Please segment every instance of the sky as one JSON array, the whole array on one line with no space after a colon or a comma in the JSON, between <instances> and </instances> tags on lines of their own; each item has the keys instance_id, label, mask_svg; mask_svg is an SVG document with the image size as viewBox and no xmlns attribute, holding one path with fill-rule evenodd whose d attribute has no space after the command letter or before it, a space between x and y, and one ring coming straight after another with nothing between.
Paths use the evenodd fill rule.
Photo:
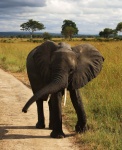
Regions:
<instances>
[{"instance_id":1,"label":"sky","mask_svg":"<svg viewBox=\"0 0 122 150\"><path fill-rule=\"evenodd\" d=\"M19 31L23 32L20 27L21 24L26 22L30 19L32 19L41 23L43 23L46 28L40 32L59 33L61 32L61 26L63 25L63 21L66 20L71 20L76 23L76 25L79 31L79 34L97 34L105 28L108 28L115 29L118 23L122 21L122 0L1 0L0 3L0 32L15 31Z\"/></svg>"}]
</instances>

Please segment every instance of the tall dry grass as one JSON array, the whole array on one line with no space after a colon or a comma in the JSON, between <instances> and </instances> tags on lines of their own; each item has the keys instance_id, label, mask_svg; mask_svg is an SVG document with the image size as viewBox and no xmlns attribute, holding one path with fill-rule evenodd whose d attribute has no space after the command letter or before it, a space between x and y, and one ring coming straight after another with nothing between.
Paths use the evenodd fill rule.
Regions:
<instances>
[{"instance_id":1,"label":"tall dry grass","mask_svg":"<svg viewBox=\"0 0 122 150\"><path fill-rule=\"evenodd\" d=\"M0 66L6 70L8 71L15 72L21 72L26 70L26 66L25 68L26 63L26 59L27 55L31 49L32 49L39 44L35 43L37 44L33 43L25 42L16 42L14 43L0 43Z\"/></svg>"}]
</instances>

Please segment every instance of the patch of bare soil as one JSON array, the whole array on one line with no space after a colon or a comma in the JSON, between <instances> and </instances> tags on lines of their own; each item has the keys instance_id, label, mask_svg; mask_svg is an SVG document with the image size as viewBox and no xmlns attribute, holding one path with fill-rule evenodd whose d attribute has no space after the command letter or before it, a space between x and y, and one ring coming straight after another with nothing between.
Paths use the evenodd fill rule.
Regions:
<instances>
[{"instance_id":1,"label":"patch of bare soil","mask_svg":"<svg viewBox=\"0 0 122 150\"><path fill-rule=\"evenodd\" d=\"M48 104L49 103L45 102L45 109L46 129L35 129L35 125L37 120L36 105L34 104L31 106L27 114L23 114L21 110L25 103L32 95L31 89L30 89L22 83L23 81L26 85L30 85L27 78L24 74L22 79L22 75L18 74L18 78L16 73L16 76L19 80L19 77L22 82L21 82L11 75L4 71L0 69L0 150L77 150L79 149L73 141L74 135L75 133L72 134L68 132L66 128L64 127L63 126L64 132L65 132L67 137L63 139L54 139L49 137L51 130L48 130L48 123L49 125L48 118Z\"/></svg>"}]
</instances>

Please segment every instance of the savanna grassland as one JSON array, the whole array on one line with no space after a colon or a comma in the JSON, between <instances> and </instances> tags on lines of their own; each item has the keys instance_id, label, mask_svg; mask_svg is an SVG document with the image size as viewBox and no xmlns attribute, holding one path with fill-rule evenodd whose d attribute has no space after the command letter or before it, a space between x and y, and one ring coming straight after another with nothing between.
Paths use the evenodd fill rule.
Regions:
<instances>
[{"instance_id":1,"label":"savanna grassland","mask_svg":"<svg viewBox=\"0 0 122 150\"><path fill-rule=\"evenodd\" d=\"M73 40L71 41L65 41L73 46L83 43L89 43L93 45L101 52L105 59L101 73L95 79L88 83L85 87L80 90L82 95L83 101L87 116L88 127L88 131L81 135L80 134L76 135L76 141L82 149L87 150L122 150L122 139L121 141L122 135L122 41L113 41L105 42L91 41ZM26 66L25 68L27 54L35 47L41 43L36 43L30 42L25 39L8 39L4 39L0 39L0 67L9 72L14 73L15 77L19 73L21 80L26 79L22 82L26 82L27 79L26 72ZM71 131L75 129L74 128L77 118L69 98L68 98L66 106L63 109L64 118L63 121ZM60 42L60 39L56 40Z\"/></svg>"}]
</instances>

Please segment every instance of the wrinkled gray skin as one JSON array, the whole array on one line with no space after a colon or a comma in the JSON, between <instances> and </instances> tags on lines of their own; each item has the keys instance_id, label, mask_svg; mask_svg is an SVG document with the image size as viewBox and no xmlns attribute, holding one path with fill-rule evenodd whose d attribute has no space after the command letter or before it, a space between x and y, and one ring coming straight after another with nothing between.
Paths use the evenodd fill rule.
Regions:
<instances>
[{"instance_id":1,"label":"wrinkled gray skin","mask_svg":"<svg viewBox=\"0 0 122 150\"><path fill-rule=\"evenodd\" d=\"M56 138L61 138L66 137L62 129L62 112L61 105L62 97L64 93L64 89L67 88L69 91L71 100L76 112L77 116L77 122L75 128L76 132L81 133L85 131L86 123L86 116L82 102L82 100L78 89L82 87L87 84L87 83L98 75L102 68L102 64L104 59L97 49L91 45L87 44L82 44L71 48L69 44L63 43L59 43L58 45L51 41L47 41L42 44L30 52L27 58L27 69L28 75L30 82L34 95L31 97L22 110L23 112L27 112L28 109L31 104L36 101L37 105L38 119L36 126L38 128L45 128L44 116L43 109L43 100L47 100L49 93L51 96L49 101L50 119L49 128L52 129L51 137Z\"/></svg>"}]
</instances>

